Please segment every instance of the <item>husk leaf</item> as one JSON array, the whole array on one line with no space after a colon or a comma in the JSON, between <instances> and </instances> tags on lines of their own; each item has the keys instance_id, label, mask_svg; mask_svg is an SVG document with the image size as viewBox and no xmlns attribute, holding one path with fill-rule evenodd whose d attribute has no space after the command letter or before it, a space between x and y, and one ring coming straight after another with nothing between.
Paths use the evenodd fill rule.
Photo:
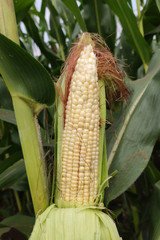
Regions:
<instances>
[{"instance_id":1,"label":"husk leaf","mask_svg":"<svg viewBox=\"0 0 160 240\"><path fill-rule=\"evenodd\" d=\"M54 205L52 205L43 213L37 218L35 226L31 236L29 240L45 240L49 239L58 240L120 240L120 238L115 224L108 214L104 213L101 209L95 208L82 208L84 207L78 208L58 208Z\"/></svg>"}]
</instances>

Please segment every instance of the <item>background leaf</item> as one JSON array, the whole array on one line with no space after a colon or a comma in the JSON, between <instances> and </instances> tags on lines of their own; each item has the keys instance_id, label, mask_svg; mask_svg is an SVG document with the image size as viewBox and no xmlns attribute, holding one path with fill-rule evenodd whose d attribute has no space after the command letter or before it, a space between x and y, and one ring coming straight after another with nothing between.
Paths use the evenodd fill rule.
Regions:
<instances>
[{"instance_id":1,"label":"background leaf","mask_svg":"<svg viewBox=\"0 0 160 240\"><path fill-rule=\"evenodd\" d=\"M110 185L106 192L106 198L108 202L117 197L129 187L138 177L142 172L146 166L149 160L155 143L159 135L160 131L160 125L159 112L158 112L160 100L159 94L160 84L159 80L160 76L160 68L159 64L160 58L160 50L154 56L151 62L148 73L144 78L135 82L130 82L131 98L125 111L125 117L123 112L121 118L118 123L111 128L107 133L108 159L108 164L111 165L109 170L111 174L114 170L118 170L117 175L110 181Z\"/></svg>"},{"instance_id":2,"label":"background leaf","mask_svg":"<svg viewBox=\"0 0 160 240\"><path fill-rule=\"evenodd\" d=\"M6 109L8 109L12 110L13 108L11 97L9 92L5 84L4 83L4 82L0 76L0 106Z\"/></svg>"},{"instance_id":3,"label":"background leaf","mask_svg":"<svg viewBox=\"0 0 160 240\"><path fill-rule=\"evenodd\" d=\"M0 34L0 70L7 85L12 95L17 95L24 98L34 100L37 102L44 104L49 105L53 104L54 100L54 86L51 78L47 72L42 66L42 65L38 62L20 47L7 38Z\"/></svg>"},{"instance_id":4,"label":"background leaf","mask_svg":"<svg viewBox=\"0 0 160 240\"><path fill-rule=\"evenodd\" d=\"M158 7L160 13L160 4L159 0L156 0L157 7Z\"/></svg>"},{"instance_id":5,"label":"background leaf","mask_svg":"<svg viewBox=\"0 0 160 240\"><path fill-rule=\"evenodd\" d=\"M30 234L32 230L34 222L34 218L32 217L27 216L20 214L19 214L6 218L2 221L1 220L1 225L6 226L13 228L14 228L25 234L29 237Z\"/></svg>"},{"instance_id":6,"label":"background leaf","mask_svg":"<svg viewBox=\"0 0 160 240\"><path fill-rule=\"evenodd\" d=\"M0 188L7 188L11 186L16 183L16 182L20 180L20 178L24 177L24 176L26 173L25 169L24 162L23 160L20 160L18 161L8 168L2 173L0 175Z\"/></svg>"},{"instance_id":7,"label":"background leaf","mask_svg":"<svg viewBox=\"0 0 160 240\"><path fill-rule=\"evenodd\" d=\"M26 1L20 0L14 0L14 4L16 15L16 16L18 22L23 19L27 12L28 11L35 1L36 0L24 0Z\"/></svg>"},{"instance_id":8,"label":"background leaf","mask_svg":"<svg viewBox=\"0 0 160 240\"><path fill-rule=\"evenodd\" d=\"M16 121L15 116L13 111L4 109L0 109L0 119L2 120L13 124L16 125Z\"/></svg>"},{"instance_id":9,"label":"background leaf","mask_svg":"<svg viewBox=\"0 0 160 240\"><path fill-rule=\"evenodd\" d=\"M148 40L151 41L152 37L147 35L157 34L160 31L156 31L159 30L160 26L160 20L159 22L160 16L160 12L158 8L158 5L157 5L155 0L151 0L153 1L148 1L145 10L144 8L144 12L142 16L143 16L143 20L144 32L147 37Z\"/></svg>"},{"instance_id":10,"label":"background leaf","mask_svg":"<svg viewBox=\"0 0 160 240\"><path fill-rule=\"evenodd\" d=\"M136 19L132 11L129 7L126 1L127 0L120 0L122 1L117 0L113 1L106 0L107 3L117 16L118 16L123 28L127 41L131 47L135 49L140 56L143 62L147 64L149 63L151 56L151 51L149 46L145 40L142 36L138 28Z\"/></svg>"},{"instance_id":11,"label":"background leaf","mask_svg":"<svg viewBox=\"0 0 160 240\"><path fill-rule=\"evenodd\" d=\"M86 32L87 30L85 23L82 17L79 9L77 5L76 1L72 0L62 0L67 7L71 10L73 14L76 18L83 32Z\"/></svg>"},{"instance_id":12,"label":"background leaf","mask_svg":"<svg viewBox=\"0 0 160 240\"><path fill-rule=\"evenodd\" d=\"M101 0L95 1L93 2L92 0L86 1L88 0L84 0L83 3L83 17L85 21L88 31L92 33L93 32L100 34L105 40L112 52L113 51L114 51L116 35L116 23L114 14L112 12L106 3L105 3Z\"/></svg>"},{"instance_id":13,"label":"background leaf","mask_svg":"<svg viewBox=\"0 0 160 240\"><path fill-rule=\"evenodd\" d=\"M159 229L160 223L160 211L159 207L160 197L160 181L159 181L155 183L154 186L150 199L150 200L148 204L146 212L147 218L148 221L146 221L145 226L145 228L143 232L144 236L145 239L148 240L152 239L153 240L159 240L160 236L160 227Z\"/></svg>"},{"instance_id":14,"label":"background leaf","mask_svg":"<svg viewBox=\"0 0 160 240\"><path fill-rule=\"evenodd\" d=\"M57 62L55 61L59 60L59 59L55 53L48 47L40 35L39 30L31 16L28 14L23 20L23 22L25 25L29 34L33 39L34 41L40 49L41 51L44 55L46 57L50 60L50 63L52 64L52 68L53 67L57 66Z\"/></svg>"},{"instance_id":15,"label":"background leaf","mask_svg":"<svg viewBox=\"0 0 160 240\"><path fill-rule=\"evenodd\" d=\"M60 54L63 61L65 60L65 49L66 51L65 37L61 28L61 26L60 21L61 21L59 16L56 10L53 6L51 2L48 0L47 3L48 6L50 10L51 15L50 16L50 20L51 32L53 36L53 37L57 38L60 50Z\"/></svg>"}]
</instances>

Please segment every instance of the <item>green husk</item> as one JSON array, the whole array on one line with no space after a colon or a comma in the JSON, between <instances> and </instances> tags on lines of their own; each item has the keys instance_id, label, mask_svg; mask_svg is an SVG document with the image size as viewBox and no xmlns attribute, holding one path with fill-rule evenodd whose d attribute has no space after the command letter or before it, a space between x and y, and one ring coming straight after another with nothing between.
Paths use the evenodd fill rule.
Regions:
<instances>
[{"instance_id":1,"label":"green husk","mask_svg":"<svg viewBox=\"0 0 160 240\"><path fill-rule=\"evenodd\" d=\"M54 205L51 205L47 210L38 217L33 231L30 240L45 240L49 239L60 240L120 240L120 238L115 224L108 214L102 212L101 208L92 207L70 208L58 208Z\"/></svg>"}]
</instances>

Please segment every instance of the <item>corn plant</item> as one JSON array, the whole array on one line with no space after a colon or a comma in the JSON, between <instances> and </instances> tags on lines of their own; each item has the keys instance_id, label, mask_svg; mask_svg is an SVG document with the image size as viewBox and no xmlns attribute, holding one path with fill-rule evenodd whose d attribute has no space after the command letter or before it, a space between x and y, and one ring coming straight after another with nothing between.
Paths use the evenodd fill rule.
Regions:
<instances>
[{"instance_id":1,"label":"corn plant","mask_svg":"<svg viewBox=\"0 0 160 240\"><path fill-rule=\"evenodd\" d=\"M52 34L57 37L59 47L57 55L41 43L40 38L34 38L37 33L37 28L30 16L26 15L23 20L27 30L39 46L44 55L51 61L47 69L54 74L53 69L57 67L57 61L65 61L65 54L69 54L58 81L54 85L52 79L44 67L19 46L19 39L12 0L0 4L0 15L3 16L0 26L0 72L12 98L16 120L9 121L18 125L19 134L36 220L30 239L120 239L115 223L112 219L116 215L108 209L108 204L131 186L147 165L152 151L159 134L159 117L152 106L158 108L159 98L159 51L157 51L151 60L151 52L148 44L143 37L143 26L140 18L139 23L139 28L135 25L132 29L129 21L123 19L123 10L127 10L125 14L129 14L132 22L136 20L126 4L115 1L115 5L106 0L110 7L118 16L124 28L124 32L139 55L146 73L141 80L132 82L123 71L119 69L117 62L113 57L106 44L99 35L86 33L87 29L91 30L93 26L87 16L87 5L92 11L92 3L84 1L83 18L75 1L70 1L71 5L66 1L55 3L48 1L41 6L47 6L50 11L54 13L51 17L52 29ZM48 172L45 160L45 153L43 149L39 124L37 118L40 112L47 107L51 113L54 109L54 162L52 187L50 188L48 181ZM64 34L60 27L61 23L57 21L60 13L64 22L65 20L59 4L68 15L73 12L83 32L70 52L66 52L67 46L63 40ZM142 240L142 234L139 230L140 220L131 200L132 212L136 235ZM97 20L103 18L96 9L97 31L102 37L107 29ZM122 105L122 114L116 115L112 118L110 110L117 107L117 102L125 100ZM15 164L15 168L24 170L23 159ZM157 227L151 234L155 240L159 235ZM0 183L3 187L4 177L7 171L0 175ZM157 189L155 186L154 194L151 202L155 202ZM68 27L65 29L71 42L72 38ZM15 195L20 210L21 208L16 190ZM132 194L136 193L135 186L130 187ZM33 3L26 2L26 10ZM104 10L109 8L100 1L99 5L104 5ZM152 218L152 222L158 222L159 218ZM109 42L110 47L113 51L113 45ZM2 109L2 120L5 113ZM109 129L107 123L112 124ZM156 183L158 177L152 181ZM152 111L152 120L149 116ZM15 6L20 7L16 1ZM149 130L145 131L149 124ZM2 225L8 224L2 221ZM8 15L10 20L8 25ZM118 104L118 112L120 108Z\"/></svg>"}]
</instances>

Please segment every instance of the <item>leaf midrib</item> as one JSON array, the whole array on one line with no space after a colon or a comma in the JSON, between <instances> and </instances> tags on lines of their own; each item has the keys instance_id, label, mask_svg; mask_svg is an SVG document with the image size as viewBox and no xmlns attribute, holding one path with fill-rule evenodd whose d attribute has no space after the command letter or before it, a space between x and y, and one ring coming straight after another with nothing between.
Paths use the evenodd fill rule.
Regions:
<instances>
[{"instance_id":1,"label":"leaf midrib","mask_svg":"<svg viewBox=\"0 0 160 240\"><path fill-rule=\"evenodd\" d=\"M152 76L152 77L148 82L145 87L136 99L136 101L132 104L131 108L128 112L124 121L122 128L119 133L110 153L109 158L108 156L108 161L107 166L108 164L108 169L109 169L111 165L115 155L119 146L119 144L124 134L130 120L140 100L143 96L143 95L147 88L150 83L151 82L154 75L154 73L156 73L159 68L159 67L160 66L156 67L155 71L150 73Z\"/></svg>"}]
</instances>

